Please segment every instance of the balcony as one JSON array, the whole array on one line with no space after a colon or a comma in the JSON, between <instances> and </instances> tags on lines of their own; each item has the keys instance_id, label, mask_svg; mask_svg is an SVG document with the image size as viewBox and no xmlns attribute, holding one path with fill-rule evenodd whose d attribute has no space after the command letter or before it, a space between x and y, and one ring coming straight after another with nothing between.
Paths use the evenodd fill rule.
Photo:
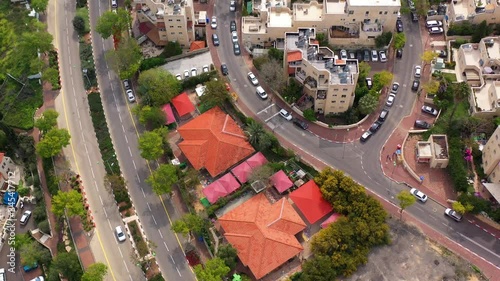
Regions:
<instances>
[{"instance_id":1,"label":"balcony","mask_svg":"<svg viewBox=\"0 0 500 281\"><path fill-rule=\"evenodd\" d=\"M353 24L348 27L344 26L332 26L330 29L330 37L333 38L359 38L359 30L355 24Z\"/></svg>"},{"instance_id":2,"label":"balcony","mask_svg":"<svg viewBox=\"0 0 500 281\"><path fill-rule=\"evenodd\" d=\"M383 32L383 27L381 24L377 23L371 23L367 22L369 23L362 23L362 31L366 33L368 37L376 37L382 34Z\"/></svg>"}]
</instances>

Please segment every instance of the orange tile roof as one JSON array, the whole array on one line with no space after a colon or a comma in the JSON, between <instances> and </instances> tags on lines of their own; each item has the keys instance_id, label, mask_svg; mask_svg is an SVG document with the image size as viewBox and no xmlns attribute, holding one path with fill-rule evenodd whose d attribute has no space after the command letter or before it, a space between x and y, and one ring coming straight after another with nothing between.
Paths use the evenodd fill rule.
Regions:
<instances>
[{"instance_id":1,"label":"orange tile roof","mask_svg":"<svg viewBox=\"0 0 500 281\"><path fill-rule=\"evenodd\" d=\"M192 51L205 48L205 41L193 41L190 46L190 51Z\"/></svg>"},{"instance_id":2,"label":"orange tile roof","mask_svg":"<svg viewBox=\"0 0 500 281\"><path fill-rule=\"evenodd\" d=\"M271 205L267 198L260 193L223 216L218 220L225 233L224 236L233 247L237 249L238 255L243 264L249 267L255 277L259 279L263 277L281 265L301 252L303 248L295 236L298 233L304 229L306 225L289 202L284 198Z\"/></svg>"},{"instance_id":3,"label":"orange tile roof","mask_svg":"<svg viewBox=\"0 0 500 281\"><path fill-rule=\"evenodd\" d=\"M201 115L177 129L183 140L179 145L179 147L195 169L205 168L213 178L250 155L254 152L253 147L249 144L245 135L242 130L230 116L226 114L218 107L214 107Z\"/></svg>"},{"instance_id":4,"label":"orange tile roof","mask_svg":"<svg viewBox=\"0 0 500 281\"><path fill-rule=\"evenodd\" d=\"M287 53L287 61L289 62L298 61L302 60L302 52L298 50L294 51L291 51Z\"/></svg>"}]
</instances>

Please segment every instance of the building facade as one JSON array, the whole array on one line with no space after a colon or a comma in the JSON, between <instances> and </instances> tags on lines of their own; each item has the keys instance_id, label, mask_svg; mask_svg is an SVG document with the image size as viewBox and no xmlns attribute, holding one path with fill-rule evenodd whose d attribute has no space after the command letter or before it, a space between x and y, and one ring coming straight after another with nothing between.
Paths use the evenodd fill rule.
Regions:
<instances>
[{"instance_id":1,"label":"building facade","mask_svg":"<svg viewBox=\"0 0 500 281\"><path fill-rule=\"evenodd\" d=\"M265 47L270 46L274 43L277 48L282 48L285 32L293 32L301 28L315 28L317 33L324 33L331 45L342 46L368 46L375 45L375 38L385 31L394 31L396 22L401 5L399 0L382 0L378 1L372 0L365 1L359 0L326 0L321 3L314 1L307 3L296 3L292 5L286 0L271 0L265 2L261 0L252 0L252 11L255 16L243 17L241 25L243 43L248 47L253 46L260 46Z\"/></svg>"},{"instance_id":2,"label":"building facade","mask_svg":"<svg viewBox=\"0 0 500 281\"><path fill-rule=\"evenodd\" d=\"M454 22L459 23L463 21L469 21L474 24L478 24L485 20L490 24L500 23L500 1L476 0L454 0L449 4L448 9L448 14L447 15L450 22Z\"/></svg>"},{"instance_id":3,"label":"building facade","mask_svg":"<svg viewBox=\"0 0 500 281\"><path fill-rule=\"evenodd\" d=\"M484 146L482 153L482 161L484 172L490 183L500 183L500 125L497 128Z\"/></svg>"},{"instance_id":4,"label":"building facade","mask_svg":"<svg viewBox=\"0 0 500 281\"><path fill-rule=\"evenodd\" d=\"M320 47L315 37L315 29L311 28L307 29L299 29L298 32L287 32L285 36L284 69L286 76L291 76L304 86L304 93L314 100L314 108L315 112L326 115L344 112L352 106L354 102L355 95L354 93L359 73L358 61L356 59L352 60L341 60L335 55L333 51L326 47Z\"/></svg>"}]
</instances>

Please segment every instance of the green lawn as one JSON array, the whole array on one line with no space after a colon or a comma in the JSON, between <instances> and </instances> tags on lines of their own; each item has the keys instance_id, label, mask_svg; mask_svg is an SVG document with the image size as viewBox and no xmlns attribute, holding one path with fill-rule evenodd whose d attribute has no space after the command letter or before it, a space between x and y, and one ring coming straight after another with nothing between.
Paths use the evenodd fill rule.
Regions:
<instances>
[{"instance_id":1,"label":"green lawn","mask_svg":"<svg viewBox=\"0 0 500 281\"><path fill-rule=\"evenodd\" d=\"M454 83L452 82L457 82L456 75L455 73L445 73L443 72L442 74L444 78L448 81Z\"/></svg>"},{"instance_id":2,"label":"green lawn","mask_svg":"<svg viewBox=\"0 0 500 281\"><path fill-rule=\"evenodd\" d=\"M85 23L85 30L87 33L90 32L89 15L88 9L85 7L83 8L78 8L76 11L76 15L81 17L84 19Z\"/></svg>"}]
</instances>

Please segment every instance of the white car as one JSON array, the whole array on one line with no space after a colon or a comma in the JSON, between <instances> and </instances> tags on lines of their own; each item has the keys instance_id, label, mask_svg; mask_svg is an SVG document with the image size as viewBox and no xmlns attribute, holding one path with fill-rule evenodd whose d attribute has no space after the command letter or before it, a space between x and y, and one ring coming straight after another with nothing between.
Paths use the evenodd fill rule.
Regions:
<instances>
[{"instance_id":1,"label":"white car","mask_svg":"<svg viewBox=\"0 0 500 281\"><path fill-rule=\"evenodd\" d=\"M132 90L133 89L128 89L127 91L126 89L126 94L129 102L131 103L135 102L135 96Z\"/></svg>"},{"instance_id":2,"label":"white car","mask_svg":"<svg viewBox=\"0 0 500 281\"><path fill-rule=\"evenodd\" d=\"M197 76L197 70L194 66L191 70L191 77Z\"/></svg>"},{"instance_id":3,"label":"white car","mask_svg":"<svg viewBox=\"0 0 500 281\"><path fill-rule=\"evenodd\" d=\"M455 220L455 221L460 222L462 220L463 216L452 209L448 208L444 210L445 214Z\"/></svg>"},{"instance_id":4,"label":"white car","mask_svg":"<svg viewBox=\"0 0 500 281\"><path fill-rule=\"evenodd\" d=\"M414 67L414 74L415 78L420 78L421 76L422 69L420 65L418 65Z\"/></svg>"},{"instance_id":5,"label":"white car","mask_svg":"<svg viewBox=\"0 0 500 281\"><path fill-rule=\"evenodd\" d=\"M204 65L202 68L202 72L205 73L209 72L210 70L209 71L209 66L208 65Z\"/></svg>"},{"instance_id":6,"label":"white car","mask_svg":"<svg viewBox=\"0 0 500 281\"><path fill-rule=\"evenodd\" d=\"M386 105L390 107L394 104L395 99L396 95L392 94L389 94L388 98L386 102Z\"/></svg>"},{"instance_id":7,"label":"white car","mask_svg":"<svg viewBox=\"0 0 500 281\"><path fill-rule=\"evenodd\" d=\"M233 43L237 43L238 41L238 35L236 31L234 31L231 33L232 41Z\"/></svg>"},{"instance_id":8,"label":"white car","mask_svg":"<svg viewBox=\"0 0 500 281\"><path fill-rule=\"evenodd\" d=\"M232 0L231 2L230 0L230 12L235 12L236 10L236 1Z\"/></svg>"},{"instance_id":9,"label":"white car","mask_svg":"<svg viewBox=\"0 0 500 281\"><path fill-rule=\"evenodd\" d=\"M386 53L385 51L380 51L379 54L380 62L387 62L387 58Z\"/></svg>"},{"instance_id":10,"label":"white car","mask_svg":"<svg viewBox=\"0 0 500 281\"><path fill-rule=\"evenodd\" d=\"M251 72L250 71L247 75L247 76L249 80L252 84L252 85L256 86L260 83L259 82L255 75Z\"/></svg>"},{"instance_id":11,"label":"white car","mask_svg":"<svg viewBox=\"0 0 500 281\"><path fill-rule=\"evenodd\" d=\"M342 60L346 60L348 58L347 53L347 51L343 49L341 50L340 51L340 56Z\"/></svg>"},{"instance_id":12,"label":"white car","mask_svg":"<svg viewBox=\"0 0 500 281\"><path fill-rule=\"evenodd\" d=\"M213 16L211 20L211 24L210 24L212 29L216 29L217 27L217 20L216 16Z\"/></svg>"},{"instance_id":13,"label":"white car","mask_svg":"<svg viewBox=\"0 0 500 281\"><path fill-rule=\"evenodd\" d=\"M293 120L292 119L292 115L289 112L284 109L281 109L279 113L283 118L289 121Z\"/></svg>"},{"instance_id":14,"label":"white car","mask_svg":"<svg viewBox=\"0 0 500 281\"><path fill-rule=\"evenodd\" d=\"M121 227L122 226L117 226L115 229L115 233L117 238L119 242L122 242L126 240L126 237Z\"/></svg>"},{"instance_id":15,"label":"white car","mask_svg":"<svg viewBox=\"0 0 500 281\"><path fill-rule=\"evenodd\" d=\"M24 212L20 220L20 224L22 225L26 225L32 213L32 212L28 210Z\"/></svg>"},{"instance_id":16,"label":"white car","mask_svg":"<svg viewBox=\"0 0 500 281\"><path fill-rule=\"evenodd\" d=\"M175 76L178 81L182 81L182 75L180 74L176 74Z\"/></svg>"},{"instance_id":17,"label":"white car","mask_svg":"<svg viewBox=\"0 0 500 281\"><path fill-rule=\"evenodd\" d=\"M373 62L377 62L378 60L378 54L376 50L372 50L371 53L371 58Z\"/></svg>"},{"instance_id":18,"label":"white car","mask_svg":"<svg viewBox=\"0 0 500 281\"><path fill-rule=\"evenodd\" d=\"M428 197L422 192L415 188L412 188L410 191L410 193L414 196L420 201L424 203L427 201Z\"/></svg>"},{"instance_id":19,"label":"white car","mask_svg":"<svg viewBox=\"0 0 500 281\"><path fill-rule=\"evenodd\" d=\"M44 281L45 280L43 276L37 276L39 277L34 277L36 278L29 280L32 281Z\"/></svg>"},{"instance_id":20,"label":"white car","mask_svg":"<svg viewBox=\"0 0 500 281\"><path fill-rule=\"evenodd\" d=\"M190 77L189 71L187 70L185 70L184 73L184 79L186 79Z\"/></svg>"}]
</instances>

